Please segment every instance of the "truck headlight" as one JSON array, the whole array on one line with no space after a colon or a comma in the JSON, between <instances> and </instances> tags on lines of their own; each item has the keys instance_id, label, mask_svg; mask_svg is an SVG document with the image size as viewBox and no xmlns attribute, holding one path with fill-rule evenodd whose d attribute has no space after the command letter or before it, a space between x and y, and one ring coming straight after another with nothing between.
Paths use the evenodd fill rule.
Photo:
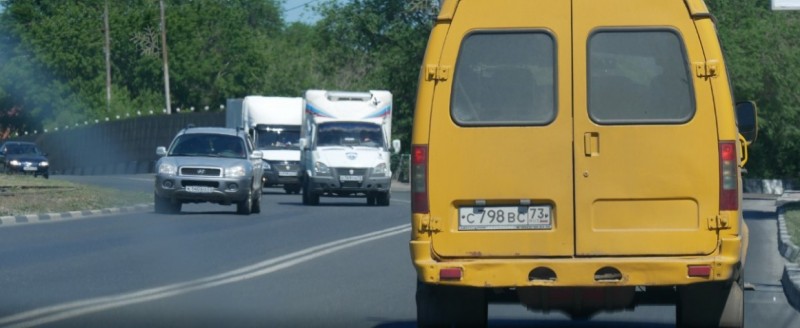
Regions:
<instances>
[{"instance_id":1,"label":"truck headlight","mask_svg":"<svg viewBox=\"0 0 800 328\"><path fill-rule=\"evenodd\" d=\"M224 173L226 177L242 177L246 175L246 171L244 167L240 165L239 166L235 166L227 168L226 168Z\"/></svg>"},{"instance_id":2,"label":"truck headlight","mask_svg":"<svg viewBox=\"0 0 800 328\"><path fill-rule=\"evenodd\" d=\"M379 163L373 170L373 175L388 175L387 165L384 163Z\"/></svg>"},{"instance_id":3,"label":"truck headlight","mask_svg":"<svg viewBox=\"0 0 800 328\"><path fill-rule=\"evenodd\" d=\"M158 168L158 172L159 174L170 175L175 175L177 172L177 167L174 165L170 163L161 163Z\"/></svg>"},{"instance_id":4,"label":"truck headlight","mask_svg":"<svg viewBox=\"0 0 800 328\"><path fill-rule=\"evenodd\" d=\"M330 169L327 165L321 162L316 162L314 167L314 171L315 175L329 175L331 174Z\"/></svg>"}]
</instances>

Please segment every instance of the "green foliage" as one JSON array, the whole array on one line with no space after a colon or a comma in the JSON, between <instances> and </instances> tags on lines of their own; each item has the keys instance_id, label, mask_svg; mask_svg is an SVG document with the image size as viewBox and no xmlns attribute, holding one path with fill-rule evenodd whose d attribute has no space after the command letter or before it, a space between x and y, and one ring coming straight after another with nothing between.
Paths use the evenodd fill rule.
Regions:
<instances>
[{"instance_id":1,"label":"green foliage","mask_svg":"<svg viewBox=\"0 0 800 328\"><path fill-rule=\"evenodd\" d=\"M800 245L800 204L791 204L786 206L786 210L784 215L786 226L792 242L796 245ZM800 261L800 258L797 259Z\"/></svg>"},{"instance_id":2,"label":"green foliage","mask_svg":"<svg viewBox=\"0 0 800 328\"><path fill-rule=\"evenodd\" d=\"M721 39L726 52L726 59L734 87L734 93L738 100L755 100L759 107L759 138L751 147L750 160L748 167L750 176L765 178L800 178L800 93L795 85L800 78L800 44L800 11L771 11L769 0L715 0L708 3L711 11L718 20L718 27Z\"/></svg>"},{"instance_id":3,"label":"green foliage","mask_svg":"<svg viewBox=\"0 0 800 328\"><path fill-rule=\"evenodd\" d=\"M316 7L321 19L312 25L284 22L278 0L164 0L165 6L172 108L205 107L216 108L227 99L254 94L288 96L301 96L306 89L368 90L385 88L394 94L394 136L403 140L403 149L408 149L419 68L432 24L430 0L371 0L325 1ZM159 0L86 0L56 1L0 0L3 10L0 14L0 139L16 131L28 131L159 109L165 108ZM800 169L800 94L794 84L800 77L800 11L771 12L769 0L706 0L716 18L737 100L755 100L759 106L760 131L758 140L751 147L749 176L769 178L799 178ZM106 100L103 11L107 2L109 13L112 98L109 104Z\"/></svg>"},{"instance_id":4,"label":"green foliage","mask_svg":"<svg viewBox=\"0 0 800 328\"><path fill-rule=\"evenodd\" d=\"M386 0L354 0L344 4L333 2L321 6L322 20L315 25L316 32L315 47L324 61L318 62L318 69L322 72L323 78L320 88L351 90L386 89L392 92L394 100L393 127L393 138L400 138L404 145L403 149L409 149L412 118L420 65L422 61L427 40L432 24L427 7L421 6L422 1Z\"/></svg>"}]
</instances>

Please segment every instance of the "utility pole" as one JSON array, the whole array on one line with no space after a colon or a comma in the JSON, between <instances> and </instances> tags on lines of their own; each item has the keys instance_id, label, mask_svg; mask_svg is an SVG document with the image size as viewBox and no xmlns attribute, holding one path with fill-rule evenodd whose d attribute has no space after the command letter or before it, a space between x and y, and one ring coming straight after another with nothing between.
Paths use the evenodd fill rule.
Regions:
<instances>
[{"instance_id":1,"label":"utility pole","mask_svg":"<svg viewBox=\"0 0 800 328\"><path fill-rule=\"evenodd\" d=\"M111 73L110 50L110 38L109 15L108 0L106 0L104 7L104 45L106 68L106 89L107 93L106 97L107 103L107 112L110 112L110 104L112 95L111 82Z\"/></svg>"},{"instance_id":2,"label":"utility pole","mask_svg":"<svg viewBox=\"0 0 800 328\"><path fill-rule=\"evenodd\" d=\"M159 0L160 4L160 24L161 28L162 50L163 63L164 81L165 94L166 106L167 114L172 114L171 108L170 93L169 73L168 62L168 54L166 33L166 27L164 9L164 0Z\"/></svg>"}]
</instances>

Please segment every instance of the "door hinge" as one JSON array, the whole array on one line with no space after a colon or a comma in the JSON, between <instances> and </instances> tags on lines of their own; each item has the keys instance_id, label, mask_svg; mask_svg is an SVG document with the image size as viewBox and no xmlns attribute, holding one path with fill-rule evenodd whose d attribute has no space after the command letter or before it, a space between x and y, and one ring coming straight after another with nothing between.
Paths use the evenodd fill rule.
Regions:
<instances>
[{"instance_id":1,"label":"door hinge","mask_svg":"<svg viewBox=\"0 0 800 328\"><path fill-rule=\"evenodd\" d=\"M425 81L434 81L436 82L441 81L445 81L449 79L450 70L450 66L434 65L427 65L425 72Z\"/></svg>"},{"instance_id":2,"label":"door hinge","mask_svg":"<svg viewBox=\"0 0 800 328\"><path fill-rule=\"evenodd\" d=\"M438 223L438 219L432 219L429 217L422 220L421 219L419 231L421 233L432 234L440 232L440 230L432 226Z\"/></svg>"},{"instance_id":3,"label":"door hinge","mask_svg":"<svg viewBox=\"0 0 800 328\"><path fill-rule=\"evenodd\" d=\"M706 62L696 62L695 65L696 76L702 78L708 78L717 76L718 72L718 60L711 60Z\"/></svg>"},{"instance_id":4,"label":"door hinge","mask_svg":"<svg viewBox=\"0 0 800 328\"><path fill-rule=\"evenodd\" d=\"M717 215L717 216L710 218L708 218L708 229L711 230L722 230L729 229L731 228L729 222L728 216L726 215Z\"/></svg>"}]
</instances>

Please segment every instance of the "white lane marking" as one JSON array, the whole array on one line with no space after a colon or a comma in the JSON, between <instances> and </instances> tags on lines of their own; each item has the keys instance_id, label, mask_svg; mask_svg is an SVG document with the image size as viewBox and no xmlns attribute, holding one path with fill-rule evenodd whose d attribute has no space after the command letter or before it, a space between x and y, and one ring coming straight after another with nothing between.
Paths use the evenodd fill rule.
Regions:
<instances>
[{"instance_id":1,"label":"white lane marking","mask_svg":"<svg viewBox=\"0 0 800 328\"><path fill-rule=\"evenodd\" d=\"M331 242L281 256L238 269L216 275L184 282L129 293L83 300L31 310L18 314L0 318L0 325L10 325L7 327L30 327L37 326L79 316L134 304L166 298L237 282L262 276L306 262L332 253L368 242L410 231L410 224L403 225Z\"/></svg>"}]
</instances>

